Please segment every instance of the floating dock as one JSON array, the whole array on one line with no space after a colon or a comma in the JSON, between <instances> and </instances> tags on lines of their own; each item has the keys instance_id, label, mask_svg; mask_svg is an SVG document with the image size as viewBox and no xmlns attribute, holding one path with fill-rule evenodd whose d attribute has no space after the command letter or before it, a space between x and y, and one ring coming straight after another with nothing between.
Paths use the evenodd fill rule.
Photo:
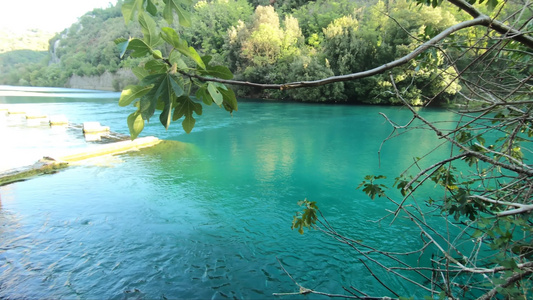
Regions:
<instances>
[{"instance_id":1,"label":"floating dock","mask_svg":"<svg viewBox=\"0 0 533 300\"><path fill-rule=\"evenodd\" d=\"M129 140L127 136L110 131L109 127L105 126L101 126L98 122L86 122L84 126L69 123L65 116L61 115L50 119L50 127L60 123L64 126L68 126L69 130L79 130L79 135L85 135L85 141L88 142L96 141L98 143L91 143L90 146L63 151L59 154L42 153L42 159L33 164L6 170L0 170L0 186L18 181L25 180L34 176L56 172L60 169L65 168L74 163L80 162L87 159L108 155L112 155L132 151L136 151L140 149L157 145L161 140L152 136L138 138L134 140ZM30 116L41 117L39 114L30 114ZM22 115L26 113L17 111L16 114ZM8 115L13 113L8 109ZM101 142L101 137L106 138ZM89 135L91 139L87 139ZM96 137L91 136L96 135Z\"/></svg>"}]
</instances>

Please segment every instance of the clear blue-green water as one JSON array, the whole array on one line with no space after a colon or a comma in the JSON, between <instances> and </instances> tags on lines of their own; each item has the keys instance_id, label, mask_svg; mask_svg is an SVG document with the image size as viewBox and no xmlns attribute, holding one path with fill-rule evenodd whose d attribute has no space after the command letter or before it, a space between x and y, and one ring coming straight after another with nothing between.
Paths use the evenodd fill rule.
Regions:
<instances>
[{"instance_id":1,"label":"clear blue-green water","mask_svg":"<svg viewBox=\"0 0 533 300\"><path fill-rule=\"evenodd\" d=\"M378 158L379 145L391 133L391 126L377 113L382 112L400 124L410 119L409 111L395 107L343 106L241 101L233 117L215 106L205 109L191 135L184 134L178 122L167 131L154 119L143 133L175 142L133 153L119 155L103 164L74 166L58 173L0 187L0 299L253 299L276 298L272 293L298 291L297 287L278 265L277 257L298 282L309 288L332 293L343 293L342 287L352 285L377 296L390 295L367 271L352 250L314 230L303 235L290 229L293 214L300 209L296 202L305 198L316 201L330 222L344 233L374 246L400 251L419 247L418 232L411 224L400 219L392 225L373 223L393 207L383 199L371 200L356 188L366 174L385 174L391 180L412 162L412 157L420 156L439 143L426 131L412 131L385 143ZM117 99L0 97L0 103L67 115L72 122L98 121L117 132L127 133L126 117L133 109L118 107ZM418 295L415 289L387 273L374 269L380 278L404 295ZM437 109L422 112L433 119L448 120L452 114ZM43 146L35 143L35 153ZM2 147L15 147L3 141ZM0 155L2 160L11 158Z\"/></svg>"}]
</instances>

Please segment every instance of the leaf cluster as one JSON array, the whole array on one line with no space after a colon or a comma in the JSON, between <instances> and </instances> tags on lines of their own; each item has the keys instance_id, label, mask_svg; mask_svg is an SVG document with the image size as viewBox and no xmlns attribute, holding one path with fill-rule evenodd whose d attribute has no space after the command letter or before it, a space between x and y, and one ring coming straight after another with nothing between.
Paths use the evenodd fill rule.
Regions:
<instances>
[{"instance_id":1,"label":"leaf cluster","mask_svg":"<svg viewBox=\"0 0 533 300\"><path fill-rule=\"evenodd\" d=\"M318 207L314 201L309 201L306 199L298 202L298 205L303 207L303 212L297 212L293 219L291 229L297 229L300 234L304 234L304 227L309 229L314 228L318 220Z\"/></svg>"},{"instance_id":2,"label":"leaf cluster","mask_svg":"<svg viewBox=\"0 0 533 300\"><path fill-rule=\"evenodd\" d=\"M121 57L125 55L148 58L144 63L133 70L139 80L139 84L127 86L123 91L119 100L119 105L124 106L132 105L137 108L128 118L128 125L132 139L136 138L144 128L144 121L148 122L156 110L160 110L159 120L167 130L172 121L176 121L183 118L182 127L186 133L190 133L194 127L196 122L193 114L202 115L202 107L201 100L206 106L214 103L232 113L238 106L234 92L223 84L214 82L202 82L195 79L193 75L197 74L206 77L226 79L233 79L233 74L227 67L218 65L210 65L211 56L202 56L182 38L176 30L170 27L162 27L160 30L152 16L157 14L157 6L150 0L134 0L123 3L122 10L126 22L130 21L137 14L143 38L119 38L114 41L120 50ZM184 11L184 6L190 5L189 1L168 0L163 2L163 14L166 21L170 24L174 21L173 12L177 14L180 26L190 26L190 15ZM191 94L194 86L195 92L195 100Z\"/></svg>"}]
</instances>

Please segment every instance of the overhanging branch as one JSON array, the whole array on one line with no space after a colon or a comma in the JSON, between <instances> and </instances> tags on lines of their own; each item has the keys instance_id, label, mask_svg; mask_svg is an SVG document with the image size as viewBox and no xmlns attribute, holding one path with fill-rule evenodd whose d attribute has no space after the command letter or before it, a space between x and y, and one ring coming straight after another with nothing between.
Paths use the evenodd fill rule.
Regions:
<instances>
[{"instance_id":1,"label":"overhanging branch","mask_svg":"<svg viewBox=\"0 0 533 300\"><path fill-rule=\"evenodd\" d=\"M492 19L488 24L482 24L511 39L517 41L530 48L533 49L533 37L528 35L525 33L508 26L501 22L497 20ZM463 0L448 0L448 1L462 10L469 14L476 19L482 17L489 17L483 14L469 3Z\"/></svg>"}]
</instances>

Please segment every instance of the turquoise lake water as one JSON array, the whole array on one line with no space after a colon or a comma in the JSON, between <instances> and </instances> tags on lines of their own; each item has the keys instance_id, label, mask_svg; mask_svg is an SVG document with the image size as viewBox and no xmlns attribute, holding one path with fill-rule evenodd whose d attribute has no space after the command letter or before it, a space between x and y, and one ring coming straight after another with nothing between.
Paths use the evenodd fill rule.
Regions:
<instances>
[{"instance_id":1,"label":"turquoise lake water","mask_svg":"<svg viewBox=\"0 0 533 300\"><path fill-rule=\"evenodd\" d=\"M420 247L418 232L411 224L400 219L392 225L374 223L393 206L381 199L371 200L356 188L366 174L387 175L390 181L412 162L412 157L421 156L439 143L428 131L411 131L385 143L378 158L379 145L391 133L391 127L379 113L384 113L400 125L411 118L407 109L396 107L351 106L242 101L233 116L216 107L205 108L192 133L185 135L178 121L166 132L155 117L142 134L177 141L137 152L119 155L96 163L70 167L58 173L0 187L0 298L5 299L264 299L307 299L306 296L276 297L271 293L298 291L297 287L278 265L277 258L301 285L324 292L343 293L342 287L351 285L377 296L391 295L372 277L350 249L316 231L301 235L290 229L292 217L299 208L296 202L305 198L316 201L330 222L345 234L375 246L398 251ZM67 116L71 122L97 121L119 133L127 133L126 117L133 109L118 107L116 98L12 97L0 97L0 104ZM404 295L420 295L413 287L384 272L375 269L379 277ZM453 115L443 110L428 110L423 112L426 117L446 121ZM26 151L39 154L49 141L38 141L33 145L25 145ZM0 130L19 130L22 136L27 129L24 125L2 128L0 122ZM82 137L63 136L77 141L83 144ZM3 142L2 150L17 145ZM45 125L33 130L50 130ZM0 155L2 161L11 158Z\"/></svg>"}]
</instances>

